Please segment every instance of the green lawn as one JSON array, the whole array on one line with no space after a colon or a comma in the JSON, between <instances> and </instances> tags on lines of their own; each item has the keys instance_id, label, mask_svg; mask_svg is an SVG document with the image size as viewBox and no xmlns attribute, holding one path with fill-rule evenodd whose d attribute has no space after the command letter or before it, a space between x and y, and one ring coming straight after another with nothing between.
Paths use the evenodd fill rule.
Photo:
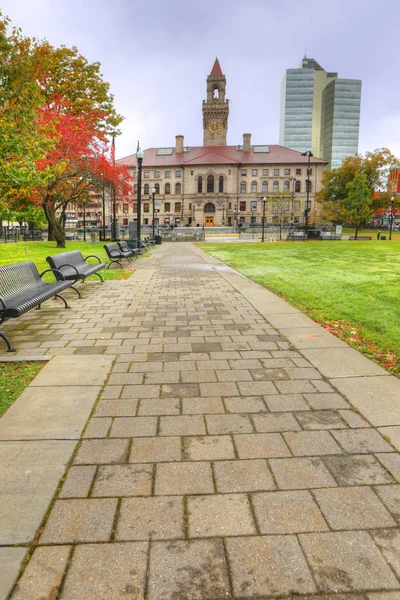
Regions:
<instances>
[{"instance_id":1,"label":"green lawn","mask_svg":"<svg viewBox=\"0 0 400 600\"><path fill-rule=\"evenodd\" d=\"M99 257L101 261L107 264L110 262L103 247L102 243L93 244L82 242L66 242L66 249L57 248L55 242L37 242L28 242L0 244L0 266L30 260L34 262L40 273L50 267L45 260L47 256L72 250L80 250L84 257L91 255L95 255ZM105 280L126 279L132 272L135 267L135 260L131 263L124 261L124 266L130 267L125 269L116 268L104 269L100 273ZM98 280L98 277L92 275L91 279ZM143 254L140 259L147 256Z\"/></svg>"},{"instance_id":2,"label":"green lawn","mask_svg":"<svg viewBox=\"0 0 400 600\"><path fill-rule=\"evenodd\" d=\"M22 362L0 363L0 418L40 371L47 362L37 361L35 362Z\"/></svg>"},{"instance_id":3,"label":"green lawn","mask_svg":"<svg viewBox=\"0 0 400 600\"><path fill-rule=\"evenodd\" d=\"M371 241L363 242L340 241L336 242L308 242L213 244L215 243L200 244L203 250L218 258L255 281L285 298L293 305L337 335L392 372L400 376L400 338L399 334L400 312L400 241L384 242Z\"/></svg>"}]
</instances>

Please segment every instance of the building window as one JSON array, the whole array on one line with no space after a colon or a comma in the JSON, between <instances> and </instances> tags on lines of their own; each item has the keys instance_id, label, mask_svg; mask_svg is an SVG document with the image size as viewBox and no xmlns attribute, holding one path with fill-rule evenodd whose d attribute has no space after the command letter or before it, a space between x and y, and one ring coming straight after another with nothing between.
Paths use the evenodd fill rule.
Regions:
<instances>
[{"instance_id":1,"label":"building window","mask_svg":"<svg viewBox=\"0 0 400 600\"><path fill-rule=\"evenodd\" d=\"M198 193L202 193L202 178L200 175L198 178L198 187L197 185L198 189Z\"/></svg>"},{"instance_id":2,"label":"building window","mask_svg":"<svg viewBox=\"0 0 400 600\"><path fill-rule=\"evenodd\" d=\"M148 195L149 193L149 184L146 183L144 186L144 190L143 190L145 195Z\"/></svg>"},{"instance_id":3,"label":"building window","mask_svg":"<svg viewBox=\"0 0 400 600\"><path fill-rule=\"evenodd\" d=\"M286 175L290 175L290 168L285 168L284 170L284 174Z\"/></svg>"},{"instance_id":4,"label":"building window","mask_svg":"<svg viewBox=\"0 0 400 600\"><path fill-rule=\"evenodd\" d=\"M129 211L129 205L127 204L123 204L123 213L127 214Z\"/></svg>"},{"instance_id":5,"label":"building window","mask_svg":"<svg viewBox=\"0 0 400 600\"><path fill-rule=\"evenodd\" d=\"M312 182L310 180L306 180L306 192L307 190L310 194L312 191Z\"/></svg>"},{"instance_id":6,"label":"building window","mask_svg":"<svg viewBox=\"0 0 400 600\"><path fill-rule=\"evenodd\" d=\"M262 186L262 191L263 193L268 192L268 183L267 181L263 181Z\"/></svg>"},{"instance_id":7,"label":"building window","mask_svg":"<svg viewBox=\"0 0 400 600\"><path fill-rule=\"evenodd\" d=\"M301 168L296 168L296 175L301 175Z\"/></svg>"},{"instance_id":8,"label":"building window","mask_svg":"<svg viewBox=\"0 0 400 600\"><path fill-rule=\"evenodd\" d=\"M223 176L220 176L219 179L219 193L223 193L223 188L224 180Z\"/></svg>"},{"instance_id":9,"label":"building window","mask_svg":"<svg viewBox=\"0 0 400 600\"><path fill-rule=\"evenodd\" d=\"M242 181L240 185L240 193L246 193L246 182L244 181Z\"/></svg>"},{"instance_id":10,"label":"building window","mask_svg":"<svg viewBox=\"0 0 400 600\"><path fill-rule=\"evenodd\" d=\"M279 183L278 181L274 181L273 186L273 192L278 192L279 190Z\"/></svg>"},{"instance_id":11,"label":"building window","mask_svg":"<svg viewBox=\"0 0 400 600\"><path fill-rule=\"evenodd\" d=\"M247 174L247 169L243 168L241 170L241 174L242 176L246 176Z\"/></svg>"},{"instance_id":12,"label":"building window","mask_svg":"<svg viewBox=\"0 0 400 600\"><path fill-rule=\"evenodd\" d=\"M180 202L176 202L175 205L175 213L180 213L181 211L181 204Z\"/></svg>"},{"instance_id":13,"label":"building window","mask_svg":"<svg viewBox=\"0 0 400 600\"><path fill-rule=\"evenodd\" d=\"M295 192L297 192L297 193L301 192L301 183L300 181L296 181L295 184Z\"/></svg>"},{"instance_id":14,"label":"building window","mask_svg":"<svg viewBox=\"0 0 400 600\"><path fill-rule=\"evenodd\" d=\"M165 171L165 178L170 178L170 171Z\"/></svg>"},{"instance_id":15,"label":"building window","mask_svg":"<svg viewBox=\"0 0 400 600\"><path fill-rule=\"evenodd\" d=\"M170 183L166 183L165 186L165 194L170 194Z\"/></svg>"},{"instance_id":16,"label":"building window","mask_svg":"<svg viewBox=\"0 0 400 600\"><path fill-rule=\"evenodd\" d=\"M312 175L312 168L310 168L308 169L309 175Z\"/></svg>"},{"instance_id":17,"label":"building window","mask_svg":"<svg viewBox=\"0 0 400 600\"><path fill-rule=\"evenodd\" d=\"M274 168L274 175L278 175L279 177L279 168Z\"/></svg>"},{"instance_id":18,"label":"building window","mask_svg":"<svg viewBox=\"0 0 400 600\"><path fill-rule=\"evenodd\" d=\"M134 194L137 194L137 189L138 187L136 182L133 187L133 190Z\"/></svg>"},{"instance_id":19,"label":"building window","mask_svg":"<svg viewBox=\"0 0 400 600\"><path fill-rule=\"evenodd\" d=\"M180 178L181 176L181 170L177 170L175 173L175 177Z\"/></svg>"},{"instance_id":20,"label":"building window","mask_svg":"<svg viewBox=\"0 0 400 600\"><path fill-rule=\"evenodd\" d=\"M213 175L209 175L207 178L207 193L213 193L214 191L214 177Z\"/></svg>"},{"instance_id":21,"label":"building window","mask_svg":"<svg viewBox=\"0 0 400 600\"><path fill-rule=\"evenodd\" d=\"M245 224L246 220L244 216L240 216L239 221L240 223Z\"/></svg>"},{"instance_id":22,"label":"building window","mask_svg":"<svg viewBox=\"0 0 400 600\"><path fill-rule=\"evenodd\" d=\"M143 212L145 213L149 213L149 203L143 203Z\"/></svg>"},{"instance_id":23,"label":"building window","mask_svg":"<svg viewBox=\"0 0 400 600\"><path fill-rule=\"evenodd\" d=\"M257 201L255 200L253 201L251 201L251 207L250 207L252 211L256 211L257 209Z\"/></svg>"},{"instance_id":24,"label":"building window","mask_svg":"<svg viewBox=\"0 0 400 600\"><path fill-rule=\"evenodd\" d=\"M257 191L257 182L255 181L254 180L251 184L251 191L252 193L256 193Z\"/></svg>"},{"instance_id":25,"label":"building window","mask_svg":"<svg viewBox=\"0 0 400 600\"><path fill-rule=\"evenodd\" d=\"M258 170L256 169L252 169L252 176L257 176L258 174Z\"/></svg>"},{"instance_id":26,"label":"building window","mask_svg":"<svg viewBox=\"0 0 400 600\"><path fill-rule=\"evenodd\" d=\"M192 177L194 175L194 171L192 169L191 173Z\"/></svg>"},{"instance_id":27,"label":"building window","mask_svg":"<svg viewBox=\"0 0 400 600\"><path fill-rule=\"evenodd\" d=\"M284 184L284 191L290 191L290 181L285 181Z\"/></svg>"},{"instance_id":28,"label":"building window","mask_svg":"<svg viewBox=\"0 0 400 600\"><path fill-rule=\"evenodd\" d=\"M161 193L160 192L160 186L157 182L154 186L155 192L157 194Z\"/></svg>"},{"instance_id":29,"label":"building window","mask_svg":"<svg viewBox=\"0 0 400 600\"><path fill-rule=\"evenodd\" d=\"M128 219L124 218L123 221L123 226L128 226Z\"/></svg>"},{"instance_id":30,"label":"building window","mask_svg":"<svg viewBox=\"0 0 400 600\"><path fill-rule=\"evenodd\" d=\"M239 211L240 209L241 213L242 211L246 211L246 201L240 201Z\"/></svg>"},{"instance_id":31,"label":"building window","mask_svg":"<svg viewBox=\"0 0 400 600\"><path fill-rule=\"evenodd\" d=\"M231 211L232 207L232 203L230 201L228 204L228 207Z\"/></svg>"},{"instance_id":32,"label":"building window","mask_svg":"<svg viewBox=\"0 0 400 600\"><path fill-rule=\"evenodd\" d=\"M268 176L269 172L269 169L268 168L264 168L263 171L263 176Z\"/></svg>"},{"instance_id":33,"label":"building window","mask_svg":"<svg viewBox=\"0 0 400 600\"><path fill-rule=\"evenodd\" d=\"M181 183L176 183L175 188L175 194L181 194Z\"/></svg>"},{"instance_id":34,"label":"building window","mask_svg":"<svg viewBox=\"0 0 400 600\"><path fill-rule=\"evenodd\" d=\"M193 209L192 208L192 204L190 202L189 204L189 210Z\"/></svg>"},{"instance_id":35,"label":"building window","mask_svg":"<svg viewBox=\"0 0 400 600\"><path fill-rule=\"evenodd\" d=\"M204 213L214 213L216 212L215 205L212 203L206 203L204 207Z\"/></svg>"},{"instance_id":36,"label":"building window","mask_svg":"<svg viewBox=\"0 0 400 600\"><path fill-rule=\"evenodd\" d=\"M295 211L300 211L300 202L299 200L295 200L293 204L294 210Z\"/></svg>"},{"instance_id":37,"label":"building window","mask_svg":"<svg viewBox=\"0 0 400 600\"><path fill-rule=\"evenodd\" d=\"M132 209L133 213L137 213L137 204L135 201L132 206Z\"/></svg>"},{"instance_id":38,"label":"building window","mask_svg":"<svg viewBox=\"0 0 400 600\"><path fill-rule=\"evenodd\" d=\"M144 218L143 220L143 224L146 225L150 224L149 223L149 219L148 218Z\"/></svg>"},{"instance_id":39,"label":"building window","mask_svg":"<svg viewBox=\"0 0 400 600\"><path fill-rule=\"evenodd\" d=\"M149 178L149 171L144 171L144 178Z\"/></svg>"},{"instance_id":40,"label":"building window","mask_svg":"<svg viewBox=\"0 0 400 600\"><path fill-rule=\"evenodd\" d=\"M231 169L228 169L228 175L231 175Z\"/></svg>"},{"instance_id":41,"label":"building window","mask_svg":"<svg viewBox=\"0 0 400 600\"><path fill-rule=\"evenodd\" d=\"M160 171L156 170L158 171L154 171L154 176L155 178L159 178L160 176Z\"/></svg>"},{"instance_id":42,"label":"building window","mask_svg":"<svg viewBox=\"0 0 400 600\"><path fill-rule=\"evenodd\" d=\"M165 202L164 205L164 212L170 212L170 202Z\"/></svg>"}]
</instances>

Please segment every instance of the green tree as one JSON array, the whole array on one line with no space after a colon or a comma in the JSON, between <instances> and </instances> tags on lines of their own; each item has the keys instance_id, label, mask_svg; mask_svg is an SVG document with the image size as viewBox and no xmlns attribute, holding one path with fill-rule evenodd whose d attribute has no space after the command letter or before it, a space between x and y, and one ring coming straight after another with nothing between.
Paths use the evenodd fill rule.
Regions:
<instances>
[{"instance_id":1,"label":"green tree","mask_svg":"<svg viewBox=\"0 0 400 600\"><path fill-rule=\"evenodd\" d=\"M372 197L370 188L368 184L366 175L362 174L356 174L353 180L346 185L346 197L343 201L344 215L346 221L355 227L355 239L357 239L358 231L361 226L372 217L373 213L372 206Z\"/></svg>"}]
</instances>

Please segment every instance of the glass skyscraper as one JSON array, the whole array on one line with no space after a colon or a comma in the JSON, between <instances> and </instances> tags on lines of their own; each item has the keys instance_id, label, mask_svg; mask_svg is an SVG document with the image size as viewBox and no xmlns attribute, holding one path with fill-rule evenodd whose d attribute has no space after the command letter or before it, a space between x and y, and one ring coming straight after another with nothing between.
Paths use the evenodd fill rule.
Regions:
<instances>
[{"instance_id":1,"label":"glass skyscraper","mask_svg":"<svg viewBox=\"0 0 400 600\"><path fill-rule=\"evenodd\" d=\"M339 79L337 73L325 71L314 59L304 58L299 69L288 69L282 82L281 99L280 145L302 152L310 149L315 156L329 161L329 168L339 167L345 157L356 154L358 150L361 91L361 80Z\"/></svg>"}]
</instances>

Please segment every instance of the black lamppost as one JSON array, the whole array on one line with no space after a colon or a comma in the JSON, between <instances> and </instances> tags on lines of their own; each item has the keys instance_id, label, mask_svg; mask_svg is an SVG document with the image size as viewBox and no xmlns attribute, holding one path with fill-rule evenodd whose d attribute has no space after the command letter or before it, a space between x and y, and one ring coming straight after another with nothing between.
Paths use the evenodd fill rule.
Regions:
<instances>
[{"instance_id":1,"label":"black lamppost","mask_svg":"<svg viewBox=\"0 0 400 600\"><path fill-rule=\"evenodd\" d=\"M141 197L142 175L142 166L144 154L140 149L137 153L138 169L137 197L137 241L139 252L141 248Z\"/></svg>"},{"instance_id":2,"label":"black lamppost","mask_svg":"<svg viewBox=\"0 0 400 600\"><path fill-rule=\"evenodd\" d=\"M300 154L303 156L307 156L308 158L307 174L306 185L306 199L305 222L305 230L306 236L307 238L308 230L308 217L310 209L309 192L310 194L310 170L311 172L310 165L310 160L313 155L311 151L309 150Z\"/></svg>"},{"instance_id":3,"label":"black lamppost","mask_svg":"<svg viewBox=\"0 0 400 600\"><path fill-rule=\"evenodd\" d=\"M152 224L153 222L152 229L152 236L154 240L155 234L155 196L156 190L153 186L152 191L152 207L153 213Z\"/></svg>"},{"instance_id":4,"label":"black lamppost","mask_svg":"<svg viewBox=\"0 0 400 600\"><path fill-rule=\"evenodd\" d=\"M262 240L260 241L264 242L265 240L265 218L266 204L267 200L265 196L262 201L263 203L263 208L262 227Z\"/></svg>"},{"instance_id":5,"label":"black lamppost","mask_svg":"<svg viewBox=\"0 0 400 600\"><path fill-rule=\"evenodd\" d=\"M103 240L105 241L106 234L105 223L105 183L103 183L102 198L102 212L103 230Z\"/></svg>"},{"instance_id":6,"label":"black lamppost","mask_svg":"<svg viewBox=\"0 0 400 600\"><path fill-rule=\"evenodd\" d=\"M234 217L236 232L238 228L238 216L237 205L235 205L234 212Z\"/></svg>"},{"instance_id":7,"label":"black lamppost","mask_svg":"<svg viewBox=\"0 0 400 600\"><path fill-rule=\"evenodd\" d=\"M222 204L222 223L224 226L225 216L225 204Z\"/></svg>"},{"instance_id":8,"label":"black lamppost","mask_svg":"<svg viewBox=\"0 0 400 600\"><path fill-rule=\"evenodd\" d=\"M394 217L394 198L392 195L391 200L391 210L390 227L390 231L389 240L392 240L392 233Z\"/></svg>"},{"instance_id":9,"label":"black lamppost","mask_svg":"<svg viewBox=\"0 0 400 600\"><path fill-rule=\"evenodd\" d=\"M86 198L84 198L83 203L83 238L86 243Z\"/></svg>"}]
</instances>

